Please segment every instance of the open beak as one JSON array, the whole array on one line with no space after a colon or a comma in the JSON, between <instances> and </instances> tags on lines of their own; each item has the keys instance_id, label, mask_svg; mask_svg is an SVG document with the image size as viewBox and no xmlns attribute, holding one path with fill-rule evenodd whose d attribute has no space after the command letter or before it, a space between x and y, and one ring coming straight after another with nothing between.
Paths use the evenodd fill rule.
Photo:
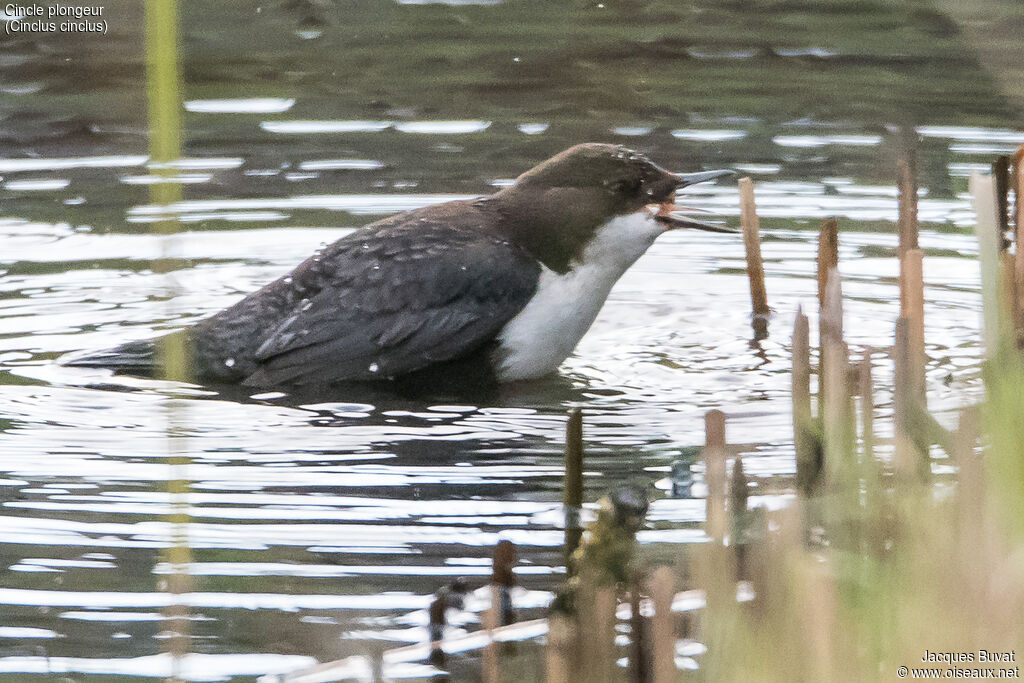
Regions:
<instances>
[{"instance_id":1,"label":"open beak","mask_svg":"<svg viewBox=\"0 0 1024 683\"><path fill-rule=\"evenodd\" d=\"M697 220L690 217L674 214L680 209L671 203L650 206L657 207L654 219L664 225L666 230L690 228L712 232L738 234L738 230L721 225Z\"/></svg>"},{"instance_id":2,"label":"open beak","mask_svg":"<svg viewBox=\"0 0 1024 683\"><path fill-rule=\"evenodd\" d=\"M677 189L680 189L692 185L721 177L736 174L731 170L713 170L693 173L681 173L673 174L678 182Z\"/></svg>"},{"instance_id":3,"label":"open beak","mask_svg":"<svg viewBox=\"0 0 1024 683\"><path fill-rule=\"evenodd\" d=\"M677 215L679 209L671 199L663 203L650 205L650 208L654 210L654 218L665 226L666 230L686 228L690 228L713 232L737 234L737 230L720 225L697 220L688 216ZM702 172L673 174L677 183L676 190L695 184L734 174L732 170L714 170Z\"/></svg>"}]
</instances>

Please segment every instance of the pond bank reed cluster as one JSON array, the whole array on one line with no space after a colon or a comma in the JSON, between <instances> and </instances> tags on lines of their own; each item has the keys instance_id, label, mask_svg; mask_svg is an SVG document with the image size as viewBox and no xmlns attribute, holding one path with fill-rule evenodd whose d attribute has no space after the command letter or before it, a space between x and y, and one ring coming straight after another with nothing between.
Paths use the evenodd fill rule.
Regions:
<instances>
[{"instance_id":1,"label":"pond bank reed cluster","mask_svg":"<svg viewBox=\"0 0 1024 683\"><path fill-rule=\"evenodd\" d=\"M704 456L707 543L686 546L673 569L646 567L634 557L629 580L609 587L580 566L575 581L592 581L592 603L572 619L553 618L548 643L548 681L617 680L645 681L704 680L898 680L902 677L1020 677L1017 657L1024 653L1024 427L1024 366L1019 352L1024 291L1024 250L1017 247L1024 225L1024 150L996 165L993 179L972 179L984 268L996 275L986 279L987 398L983 404L962 409L956 430L945 429L927 409L923 253L918 242L914 154L908 145L898 164L899 198L900 315L894 322L892 440L876 435L871 348L852 354L844 338L838 223L831 219L822 224L818 260L819 354L814 368L808 315L797 311L791 345L796 496L783 510L747 509L747 482L741 457L728 458L723 413L709 411ZM759 247L751 245L757 229L752 183L740 181L756 337L768 314ZM686 587L701 603L700 613L682 609Z\"/></svg>"}]
</instances>

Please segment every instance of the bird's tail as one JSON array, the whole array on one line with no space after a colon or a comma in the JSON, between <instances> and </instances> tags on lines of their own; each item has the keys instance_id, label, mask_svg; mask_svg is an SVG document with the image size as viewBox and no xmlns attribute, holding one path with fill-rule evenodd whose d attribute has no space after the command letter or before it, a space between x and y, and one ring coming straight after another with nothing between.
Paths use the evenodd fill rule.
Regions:
<instances>
[{"instance_id":1,"label":"bird's tail","mask_svg":"<svg viewBox=\"0 0 1024 683\"><path fill-rule=\"evenodd\" d=\"M87 367L111 369L118 373L146 376L154 376L159 374L160 366L154 341L150 340L129 342L107 350L80 355L75 355L61 360L62 365L77 367Z\"/></svg>"}]
</instances>

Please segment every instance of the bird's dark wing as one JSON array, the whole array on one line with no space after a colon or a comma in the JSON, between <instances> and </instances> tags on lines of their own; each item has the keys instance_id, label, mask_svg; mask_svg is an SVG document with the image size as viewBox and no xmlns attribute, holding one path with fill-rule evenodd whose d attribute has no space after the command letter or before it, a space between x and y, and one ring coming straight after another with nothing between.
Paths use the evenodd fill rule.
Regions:
<instances>
[{"instance_id":1,"label":"bird's dark wing","mask_svg":"<svg viewBox=\"0 0 1024 683\"><path fill-rule=\"evenodd\" d=\"M311 295L298 301L289 315L259 343L254 355L256 370L244 380L246 384L260 386L299 386L399 376L438 363L465 357L487 344L525 305L535 290L540 266L519 249L499 237L438 222L428 217L354 233L302 265L292 275L295 287L305 287Z\"/></svg>"}]
</instances>

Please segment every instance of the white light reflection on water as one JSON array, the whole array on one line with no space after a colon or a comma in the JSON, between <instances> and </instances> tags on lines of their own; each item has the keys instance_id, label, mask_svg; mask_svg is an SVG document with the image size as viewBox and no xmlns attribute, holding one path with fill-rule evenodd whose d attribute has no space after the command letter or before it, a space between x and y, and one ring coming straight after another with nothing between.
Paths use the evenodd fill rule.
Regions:
<instances>
[{"instance_id":1,"label":"white light reflection on water","mask_svg":"<svg viewBox=\"0 0 1024 683\"><path fill-rule=\"evenodd\" d=\"M460 121L365 121L298 120L294 121L264 121L260 126L268 132L282 134L321 134L371 132L378 132L391 128L400 132L418 134L455 135L481 132L490 127L491 121L468 120Z\"/></svg>"},{"instance_id":2,"label":"white light reflection on water","mask_svg":"<svg viewBox=\"0 0 1024 683\"><path fill-rule=\"evenodd\" d=\"M198 212L277 209L281 210L320 209L349 212L357 215L366 214L387 214L419 208L423 206L451 201L473 199L476 195L373 194L369 195L315 195L250 199L223 199L184 201L166 206L146 205L131 207L128 211L129 218L147 216L157 218L168 215L178 215Z\"/></svg>"},{"instance_id":3,"label":"white light reflection on water","mask_svg":"<svg viewBox=\"0 0 1024 683\"><path fill-rule=\"evenodd\" d=\"M679 129L671 131L672 136L679 139L708 142L719 142L735 140L739 140L747 137L748 132L743 130L723 130L701 129Z\"/></svg>"},{"instance_id":4,"label":"white light reflection on water","mask_svg":"<svg viewBox=\"0 0 1024 683\"><path fill-rule=\"evenodd\" d=\"M922 126L917 128L918 134L924 137L947 138L961 143L966 142L1008 143L1016 145L1024 144L1024 131L1015 131L1007 129L998 130L985 128L953 126Z\"/></svg>"},{"instance_id":5,"label":"white light reflection on water","mask_svg":"<svg viewBox=\"0 0 1024 683\"><path fill-rule=\"evenodd\" d=\"M650 134L655 129L651 126L622 126L613 128L611 132L616 135L632 137L637 136L645 136Z\"/></svg>"},{"instance_id":6,"label":"white light reflection on water","mask_svg":"<svg viewBox=\"0 0 1024 683\"><path fill-rule=\"evenodd\" d=\"M305 161L300 163L299 168L303 170L376 170L384 167L384 163L376 160L356 159L321 159L323 160Z\"/></svg>"},{"instance_id":7,"label":"white light reflection on water","mask_svg":"<svg viewBox=\"0 0 1024 683\"><path fill-rule=\"evenodd\" d=\"M405 564L400 566L392 565L324 565L281 563L254 563L233 562L229 563L191 563L186 568L190 576L277 576L338 578L365 575L382 576L395 575L446 577L454 578L464 576L490 577L492 570L489 565L476 567L458 566L420 566ZM516 575L546 575L554 573L553 568L538 566L526 566L516 568ZM160 564L153 568L153 573L160 575L172 573L171 566L164 564Z\"/></svg>"},{"instance_id":8,"label":"white light reflection on water","mask_svg":"<svg viewBox=\"0 0 1024 683\"><path fill-rule=\"evenodd\" d=\"M282 134L338 133L367 132L378 132L391 127L393 123L386 121L332 121L296 120L294 121L267 121L261 123L261 127L268 132Z\"/></svg>"},{"instance_id":9,"label":"white light reflection on water","mask_svg":"<svg viewBox=\"0 0 1024 683\"><path fill-rule=\"evenodd\" d=\"M257 676L266 674L283 673L316 664L316 660L310 657L256 653L236 654L210 654L188 653L179 661L172 660L170 653L132 658L90 658L23 656L0 657L0 674L34 674L43 675L74 674L141 677L146 678L167 678L175 674L188 681L226 681L235 676Z\"/></svg>"},{"instance_id":10,"label":"white light reflection on water","mask_svg":"<svg viewBox=\"0 0 1024 683\"><path fill-rule=\"evenodd\" d=\"M244 159L239 157L212 157L210 158L187 158L179 159L165 163L151 162L147 164L148 168L155 169L178 169L201 170L234 169L244 165Z\"/></svg>"},{"instance_id":11,"label":"white light reflection on water","mask_svg":"<svg viewBox=\"0 0 1024 683\"><path fill-rule=\"evenodd\" d=\"M207 609L236 609L255 610L264 609L289 612L300 610L324 611L329 610L353 610L379 612L393 610L417 610L427 608L433 596L415 594L405 591L386 592L375 595L289 594L213 592L195 592L172 596L164 592L132 593L107 591L80 592L52 590L31 590L0 588L0 605L15 605L45 607L72 607L94 609L148 608L163 608L177 601L192 608ZM553 595L545 591L520 591L517 592L517 605L523 608L546 606Z\"/></svg>"},{"instance_id":12,"label":"white light reflection on water","mask_svg":"<svg viewBox=\"0 0 1024 683\"><path fill-rule=\"evenodd\" d=\"M65 189L72 183L67 179L49 179L41 178L39 179L27 179L11 180L4 183L2 188L12 191L51 191Z\"/></svg>"},{"instance_id":13,"label":"white light reflection on water","mask_svg":"<svg viewBox=\"0 0 1024 683\"><path fill-rule=\"evenodd\" d=\"M877 135L826 135L822 136L806 135L778 135L773 138L774 143L782 147L811 148L824 147L830 145L863 146L876 146L882 143L882 137Z\"/></svg>"},{"instance_id":14,"label":"white light reflection on water","mask_svg":"<svg viewBox=\"0 0 1024 683\"><path fill-rule=\"evenodd\" d=\"M130 185L148 185L165 183L188 184L196 184L208 182L212 179L212 174L180 174L175 176L157 176L153 175L135 176L124 176L120 178L120 182Z\"/></svg>"},{"instance_id":15,"label":"white light reflection on water","mask_svg":"<svg viewBox=\"0 0 1024 683\"><path fill-rule=\"evenodd\" d=\"M5 639L14 639L18 640L25 639L50 639L60 637L60 634L48 629L32 628L24 627L25 628L13 627L0 627L0 638Z\"/></svg>"},{"instance_id":16,"label":"white light reflection on water","mask_svg":"<svg viewBox=\"0 0 1024 683\"><path fill-rule=\"evenodd\" d=\"M118 168L140 166L146 163L149 157L133 155L132 156L118 155L112 156L61 158L18 158L0 159L0 173L31 171L53 171L88 168Z\"/></svg>"},{"instance_id":17,"label":"white light reflection on water","mask_svg":"<svg viewBox=\"0 0 1024 683\"><path fill-rule=\"evenodd\" d=\"M550 124L542 123L526 123L518 125L518 130L523 133L529 135L535 135L543 133L548 130Z\"/></svg>"},{"instance_id":18,"label":"white light reflection on water","mask_svg":"<svg viewBox=\"0 0 1024 683\"><path fill-rule=\"evenodd\" d=\"M280 113L289 110L295 103L295 98L244 98L237 99L194 100L183 103L186 111L197 113Z\"/></svg>"},{"instance_id":19,"label":"white light reflection on water","mask_svg":"<svg viewBox=\"0 0 1024 683\"><path fill-rule=\"evenodd\" d=\"M491 126L491 121L412 121L408 122L401 122L393 124L396 130L406 133L421 134L432 134L447 135L477 133L485 130Z\"/></svg>"}]
</instances>

